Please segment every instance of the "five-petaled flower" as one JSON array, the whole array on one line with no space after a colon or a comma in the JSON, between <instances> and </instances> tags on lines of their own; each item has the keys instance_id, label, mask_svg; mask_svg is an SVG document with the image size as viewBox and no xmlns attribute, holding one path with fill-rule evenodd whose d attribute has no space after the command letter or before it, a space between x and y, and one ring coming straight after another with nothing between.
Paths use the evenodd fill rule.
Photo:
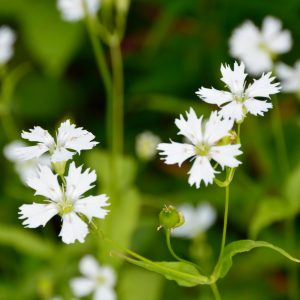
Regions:
<instances>
[{"instance_id":1,"label":"five-petaled flower","mask_svg":"<svg viewBox=\"0 0 300 300\"><path fill-rule=\"evenodd\" d=\"M36 191L35 195L40 195L46 197L45 203L41 204L37 203L29 204L25 204L20 207L19 218L24 219L23 226L30 228L35 228L39 226L44 226L53 216L58 215L62 218L62 228L59 234L62 238L62 241L68 244L76 241L83 242L88 232L88 225L82 220L81 215L84 215L90 222L93 217L103 219L109 210L102 208L109 205L107 202L108 198L105 194L94 196L89 196L82 199L82 195L93 187L91 184L96 181L96 175L95 171L89 171L89 169L82 173L82 167L77 168L72 161L69 168L68 175L64 177L65 187L61 186L58 180L58 175L54 175L49 166L41 166L37 177L28 179L27 184Z\"/></svg>"},{"instance_id":2,"label":"five-petaled flower","mask_svg":"<svg viewBox=\"0 0 300 300\"><path fill-rule=\"evenodd\" d=\"M87 13L91 15L96 15L96 14L99 9L101 4L101 0L58 0L57 5L57 7L61 13L64 20L74 22L78 21L84 18L85 14L85 9L84 5L86 5Z\"/></svg>"},{"instance_id":3,"label":"five-petaled flower","mask_svg":"<svg viewBox=\"0 0 300 300\"><path fill-rule=\"evenodd\" d=\"M247 70L254 75L260 75L262 72L271 71L273 65L273 61L277 55L288 52L291 48L292 44L292 40L290 32L286 30L281 30L282 26L281 21L268 15L263 21L261 32L250 20L245 22L241 26L234 30L229 42L230 46L230 52L232 56L241 60L245 63Z\"/></svg>"},{"instance_id":4,"label":"five-petaled flower","mask_svg":"<svg viewBox=\"0 0 300 300\"><path fill-rule=\"evenodd\" d=\"M46 152L50 152L52 162L64 162L70 160L77 151L78 154L82 150L88 150L93 148L99 142L92 141L95 136L91 133L87 131L82 128L78 128L68 120L63 122L58 129L57 134L56 140L51 136L47 130L45 130L39 126L37 126L27 132L23 131L21 137L32 142L38 142L38 144L34 146L23 147L16 150L17 155L20 159L27 160L39 157ZM69 149L73 150L75 151L70 151Z\"/></svg>"},{"instance_id":5,"label":"five-petaled flower","mask_svg":"<svg viewBox=\"0 0 300 300\"><path fill-rule=\"evenodd\" d=\"M273 105L265 100L260 100L256 98L270 98L270 95L278 93L280 89L279 83L272 83L276 77L271 77L271 72L264 74L257 80L254 79L253 83L246 86L245 80L247 76L245 72L245 67L243 63L239 65L235 61L233 71L229 65L221 65L222 80L226 85L230 91L222 91L212 88L211 89L202 87L195 93L203 100L208 103L217 105L222 108L219 112L220 115L226 118L232 118L240 123L248 112L256 116L261 114L261 116L271 108Z\"/></svg>"},{"instance_id":6,"label":"five-petaled flower","mask_svg":"<svg viewBox=\"0 0 300 300\"><path fill-rule=\"evenodd\" d=\"M85 277L78 277L71 280L70 284L72 289L74 293L77 297L83 297L88 295L94 292L93 299L96 300L116 300L116 293L114 288L116 281L116 274L114 270L109 266L100 266L94 257L90 255L86 255L80 260L79 267L80 271Z\"/></svg>"},{"instance_id":7,"label":"five-petaled flower","mask_svg":"<svg viewBox=\"0 0 300 300\"><path fill-rule=\"evenodd\" d=\"M179 143L171 141L171 143L160 143L157 148L165 161L166 164L177 164L180 166L186 159L193 157L194 159L193 165L189 172L189 177L188 181L190 185L195 184L198 189L202 180L204 181L205 185L212 183L216 173L218 173L212 166L210 161L214 160L223 168L226 166L233 168L237 167L241 163L234 157L243 153L239 150L240 144L217 145L225 137L230 135L229 131L230 131L233 125L233 121L229 119L224 119L216 112L212 112L209 119L204 123L202 120L202 115L199 119L191 107L190 110L187 114L187 121L181 114L180 119L176 119L175 123L179 130L178 134L185 136L191 143Z\"/></svg>"},{"instance_id":8,"label":"five-petaled flower","mask_svg":"<svg viewBox=\"0 0 300 300\"><path fill-rule=\"evenodd\" d=\"M10 27L6 26L1 26L0 29L0 65L7 63L13 55L14 51L13 46L14 41L15 43L16 37L16 36L14 32Z\"/></svg>"}]
</instances>

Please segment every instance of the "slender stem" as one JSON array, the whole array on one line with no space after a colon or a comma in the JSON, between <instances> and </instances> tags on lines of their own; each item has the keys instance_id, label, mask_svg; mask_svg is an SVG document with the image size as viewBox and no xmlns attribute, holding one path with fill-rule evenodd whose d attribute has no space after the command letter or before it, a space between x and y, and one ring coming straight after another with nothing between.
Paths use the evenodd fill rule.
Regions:
<instances>
[{"instance_id":1,"label":"slender stem","mask_svg":"<svg viewBox=\"0 0 300 300\"><path fill-rule=\"evenodd\" d=\"M215 300L221 300L221 296L220 294L217 286L216 283L214 283L210 285L212 291L214 296Z\"/></svg>"},{"instance_id":2,"label":"slender stem","mask_svg":"<svg viewBox=\"0 0 300 300\"><path fill-rule=\"evenodd\" d=\"M182 262L187 263L193 266L199 270L201 272L202 272L201 268L197 265L187 260L180 258L174 251L171 244L170 231L171 230L167 229L165 230L166 234L166 241L168 249L173 257L177 260Z\"/></svg>"},{"instance_id":3,"label":"slender stem","mask_svg":"<svg viewBox=\"0 0 300 300\"><path fill-rule=\"evenodd\" d=\"M120 45L120 43L115 41L114 43L111 43L110 47L111 59L112 63L113 83L113 93L112 116L112 123L113 127L112 140L112 144L113 154L117 156L122 154L123 150L123 130L124 124L123 126L124 120L124 93L123 66L122 55Z\"/></svg>"},{"instance_id":4,"label":"slender stem","mask_svg":"<svg viewBox=\"0 0 300 300\"><path fill-rule=\"evenodd\" d=\"M225 190L225 206L224 215L223 232L222 237L221 248L219 256L219 260L220 260L223 254L224 248L225 248L226 240L227 227L228 219L229 201L229 185L226 185Z\"/></svg>"}]
</instances>

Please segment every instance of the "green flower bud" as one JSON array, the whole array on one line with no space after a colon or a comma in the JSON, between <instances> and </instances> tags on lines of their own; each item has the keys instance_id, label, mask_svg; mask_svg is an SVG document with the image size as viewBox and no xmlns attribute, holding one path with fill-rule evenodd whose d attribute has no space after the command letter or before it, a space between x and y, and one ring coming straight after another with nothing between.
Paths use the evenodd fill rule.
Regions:
<instances>
[{"instance_id":1,"label":"green flower bud","mask_svg":"<svg viewBox=\"0 0 300 300\"><path fill-rule=\"evenodd\" d=\"M234 144L238 143L237 142L237 134L234 130L230 130L228 135L224 137L219 141L217 145L220 146Z\"/></svg>"},{"instance_id":2,"label":"green flower bud","mask_svg":"<svg viewBox=\"0 0 300 300\"><path fill-rule=\"evenodd\" d=\"M66 162L67 161L63 161L61 162L57 162L53 163L52 161L52 166L54 170L59 176L63 176L65 172Z\"/></svg>"},{"instance_id":3,"label":"green flower bud","mask_svg":"<svg viewBox=\"0 0 300 300\"><path fill-rule=\"evenodd\" d=\"M158 230L163 227L168 230L171 229L181 226L184 222L184 217L174 206L170 205L169 206L165 206L161 211L159 215L159 224Z\"/></svg>"}]
</instances>

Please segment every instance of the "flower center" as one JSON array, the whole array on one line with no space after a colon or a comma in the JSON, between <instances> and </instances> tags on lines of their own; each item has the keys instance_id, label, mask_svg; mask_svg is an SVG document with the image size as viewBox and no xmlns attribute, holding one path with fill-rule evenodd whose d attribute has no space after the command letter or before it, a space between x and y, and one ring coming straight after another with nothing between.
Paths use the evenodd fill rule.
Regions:
<instances>
[{"instance_id":1,"label":"flower center","mask_svg":"<svg viewBox=\"0 0 300 300\"><path fill-rule=\"evenodd\" d=\"M238 94L234 95L234 100L239 103L243 103L245 100L245 95L243 94Z\"/></svg>"},{"instance_id":2,"label":"flower center","mask_svg":"<svg viewBox=\"0 0 300 300\"><path fill-rule=\"evenodd\" d=\"M57 205L58 211L60 216L62 216L71 212L74 210L74 203L73 201L68 199L64 199L64 200L58 203Z\"/></svg>"},{"instance_id":3,"label":"flower center","mask_svg":"<svg viewBox=\"0 0 300 300\"><path fill-rule=\"evenodd\" d=\"M104 276L100 275L96 277L96 281L98 285L104 285L106 281L106 278Z\"/></svg>"},{"instance_id":4,"label":"flower center","mask_svg":"<svg viewBox=\"0 0 300 300\"><path fill-rule=\"evenodd\" d=\"M195 145L195 149L196 155L201 156L208 156L210 148L210 146L206 144L201 144L196 146Z\"/></svg>"}]
</instances>

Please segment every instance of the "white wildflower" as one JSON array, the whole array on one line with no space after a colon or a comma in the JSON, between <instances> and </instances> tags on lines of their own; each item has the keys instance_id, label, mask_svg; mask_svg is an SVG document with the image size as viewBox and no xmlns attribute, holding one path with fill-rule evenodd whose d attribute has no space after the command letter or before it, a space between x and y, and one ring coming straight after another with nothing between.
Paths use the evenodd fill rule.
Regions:
<instances>
[{"instance_id":1,"label":"white wildflower","mask_svg":"<svg viewBox=\"0 0 300 300\"><path fill-rule=\"evenodd\" d=\"M160 142L160 138L156 135L149 131L145 131L145 132L139 134L136 138L136 152L139 158L146 161L154 158L156 154L157 150L156 151L157 146Z\"/></svg>"},{"instance_id":2,"label":"white wildflower","mask_svg":"<svg viewBox=\"0 0 300 300\"><path fill-rule=\"evenodd\" d=\"M83 297L93 293L93 300L116 300L116 293L114 289L116 282L116 274L114 270L109 266L100 266L94 257L90 255L87 255L80 260L79 267L80 271L84 277L78 277L71 280L70 284L74 294L78 297Z\"/></svg>"},{"instance_id":3,"label":"white wildflower","mask_svg":"<svg viewBox=\"0 0 300 300\"><path fill-rule=\"evenodd\" d=\"M7 63L11 58L12 57L14 52L13 45L16 39L16 37L15 33L10 27L6 26L1 26L0 29L0 65Z\"/></svg>"},{"instance_id":4,"label":"white wildflower","mask_svg":"<svg viewBox=\"0 0 300 300\"><path fill-rule=\"evenodd\" d=\"M82 167L76 167L73 161L70 165L68 175L64 177L66 184L65 189L61 186L58 180L58 175L54 175L49 167L45 166L41 166L37 177L28 179L27 184L36 191L35 195L40 195L46 198L44 204L35 203L31 204L25 204L20 207L19 218L24 219L23 226L30 228L35 228L42 225L43 226L54 216L58 214L62 219L62 228L59 234L62 238L62 241L68 244L76 241L83 242L88 232L88 225L78 216L82 214L90 221L94 218L104 218L109 210L102 208L109 205L107 202L108 198L105 194L94 196L82 197L84 193L93 187L91 184L96 181L96 175L95 171L89 171L89 169L82 173Z\"/></svg>"},{"instance_id":5,"label":"white wildflower","mask_svg":"<svg viewBox=\"0 0 300 300\"><path fill-rule=\"evenodd\" d=\"M284 92L288 92L292 93L294 92L298 94L300 93L300 60L298 60L294 65L294 67L291 67L283 63L278 63L276 66L276 71L278 76L281 81L282 85L282 89Z\"/></svg>"},{"instance_id":6,"label":"white wildflower","mask_svg":"<svg viewBox=\"0 0 300 300\"><path fill-rule=\"evenodd\" d=\"M270 71L272 70L274 57L275 59L278 54L287 53L291 48L292 44L292 40L290 32L287 30L282 30L282 26L281 21L268 15L263 21L261 32L250 20L245 22L241 26L234 30L229 42L230 46L230 53L232 56L241 60L245 63L247 70L254 75L258 75L263 72Z\"/></svg>"},{"instance_id":7,"label":"white wildflower","mask_svg":"<svg viewBox=\"0 0 300 300\"><path fill-rule=\"evenodd\" d=\"M93 148L99 142L92 142L95 136L91 133L87 131L82 128L78 128L68 120L60 125L57 132L56 140L50 135L48 131L38 126L35 127L27 132L23 131L21 137L32 142L38 142L37 145L33 146L19 148L16 152L19 159L27 160L40 157L43 153L50 152L52 162L64 162L71 159L76 152L78 153L82 150L88 150ZM74 151L70 151L70 149Z\"/></svg>"},{"instance_id":8,"label":"white wildflower","mask_svg":"<svg viewBox=\"0 0 300 300\"><path fill-rule=\"evenodd\" d=\"M272 107L271 103L264 100L260 100L256 98L270 98L270 95L278 93L280 89L279 83L272 83L276 77L271 77L271 72L263 75L257 80L254 79L253 83L246 86L245 80L247 75L245 72L245 67L243 63L239 65L235 61L233 71L229 65L221 65L222 80L230 91L222 91L212 88L210 89L202 87L195 93L206 102L211 104L215 104L221 107L219 114L226 118L232 118L240 123L243 120L247 113L257 116L258 115L262 116Z\"/></svg>"},{"instance_id":9,"label":"white wildflower","mask_svg":"<svg viewBox=\"0 0 300 300\"><path fill-rule=\"evenodd\" d=\"M20 141L14 141L4 147L3 152L5 157L9 160L14 163L14 166L17 173L20 177L21 181L25 184L26 184L28 179L32 177L36 177L38 173L38 167L39 165L43 165L50 166L50 156L48 155L42 155L42 156L38 158L34 158L26 161L22 160L19 159L17 154L16 153L19 148L26 146L26 144Z\"/></svg>"},{"instance_id":10,"label":"white wildflower","mask_svg":"<svg viewBox=\"0 0 300 300\"><path fill-rule=\"evenodd\" d=\"M184 217L184 224L179 227L173 229L172 234L173 236L185 238L192 238L196 237L200 233L204 232L214 224L217 216L216 211L209 203L201 203L195 207L189 203L185 203L178 207L178 211L182 213Z\"/></svg>"},{"instance_id":11,"label":"white wildflower","mask_svg":"<svg viewBox=\"0 0 300 300\"><path fill-rule=\"evenodd\" d=\"M192 167L188 173L189 177L188 181L190 185L195 184L198 189L202 180L204 181L205 185L212 183L216 173L218 173L212 166L210 161L213 160L217 162L223 169L226 166L233 168L237 167L241 162L234 157L242 153L239 149L241 144L227 145L218 145L218 142L224 137L229 136L229 132L233 126L233 122L229 119L224 119L215 112L212 112L209 119L203 124L202 121L202 115L199 119L191 107L190 110L187 114L187 121L181 114L180 119L176 119L175 123L179 130L178 134L185 136L191 143L179 143L171 141L171 143L162 143L158 145L157 149L161 151L159 154L163 156L166 164L177 164L180 166L186 159L193 157L194 161Z\"/></svg>"},{"instance_id":12,"label":"white wildflower","mask_svg":"<svg viewBox=\"0 0 300 300\"><path fill-rule=\"evenodd\" d=\"M57 6L62 15L62 18L67 21L75 22L80 20L84 18L85 14L85 9L84 5L86 5L87 11L90 15L96 15L99 9L101 4L101 0L58 0L57 2Z\"/></svg>"}]
</instances>

